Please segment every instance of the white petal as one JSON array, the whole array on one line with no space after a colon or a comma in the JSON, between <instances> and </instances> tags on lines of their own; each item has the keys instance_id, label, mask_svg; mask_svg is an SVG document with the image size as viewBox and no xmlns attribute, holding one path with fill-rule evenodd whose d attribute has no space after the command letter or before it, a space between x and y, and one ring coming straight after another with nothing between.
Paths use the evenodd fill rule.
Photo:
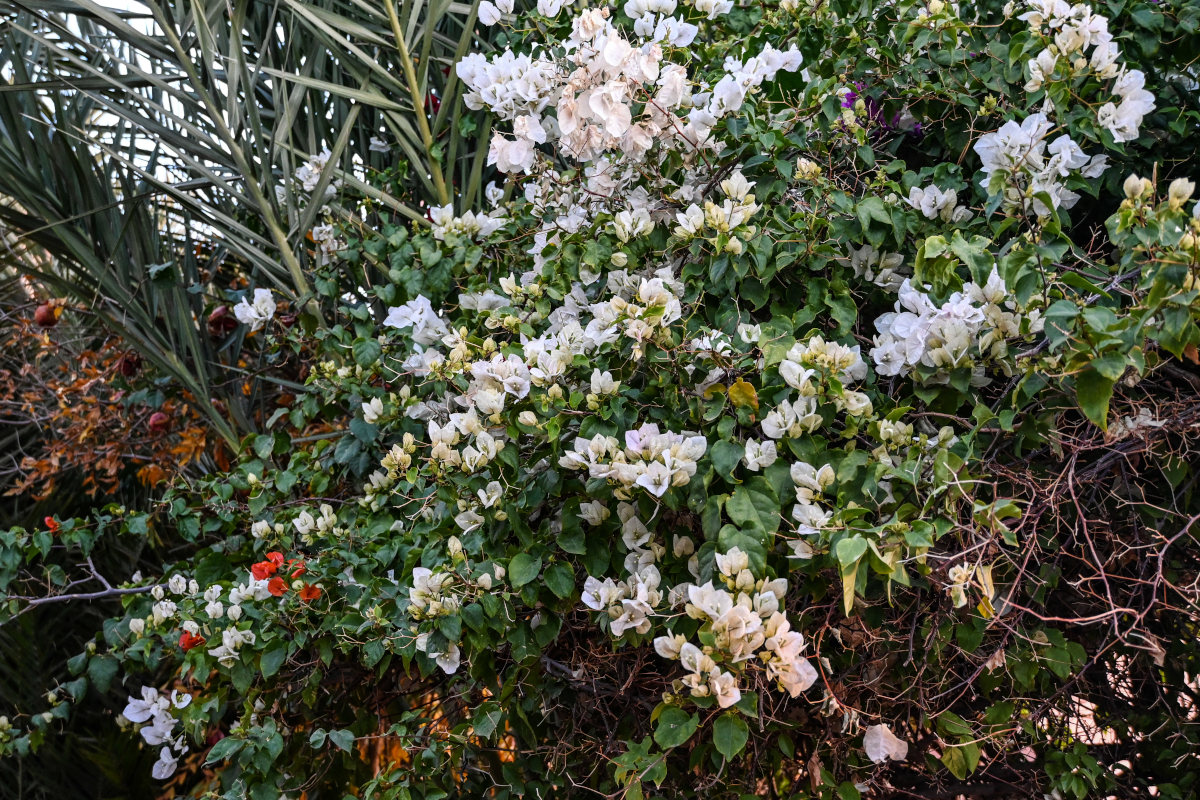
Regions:
<instances>
[{"instance_id":1,"label":"white petal","mask_svg":"<svg viewBox=\"0 0 1200 800\"><path fill-rule=\"evenodd\" d=\"M889 759L899 761L905 760L908 752L908 743L894 735L886 724L877 724L867 729L864 736L863 745L867 755L875 763L881 763Z\"/></svg>"}]
</instances>

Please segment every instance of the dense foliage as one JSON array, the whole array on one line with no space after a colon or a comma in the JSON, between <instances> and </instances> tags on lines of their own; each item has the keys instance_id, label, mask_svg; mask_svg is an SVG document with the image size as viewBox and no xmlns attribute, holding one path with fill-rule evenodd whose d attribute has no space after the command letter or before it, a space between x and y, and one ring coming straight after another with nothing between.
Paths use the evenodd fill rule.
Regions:
<instances>
[{"instance_id":1,"label":"dense foliage","mask_svg":"<svg viewBox=\"0 0 1200 800\"><path fill-rule=\"evenodd\" d=\"M147 510L117 507L0 533L0 584L9 621L57 602L120 598L123 608L49 686L44 707L11 709L0 725L0 751L20 757L41 746L92 690L129 699L116 723L146 744L146 767L180 796L438 798L449 796L1031 796L1192 796L1200 770L1196 691L1200 556L1192 432L1200 421L1200 209L1190 177L1200 143L1200 8L1186 2L804 2L632 0L621 6L484 0L470 10L489 46L453 58L459 132L480 135L494 183L413 223L355 186L396 180L320 150L280 180L321 210L303 237L311 293L285 298L260 285L233 306L244 358L305 382L248 436L230 469L185 473ZM162 571L110 582L90 554L126 538L161 544Z\"/></svg>"}]
</instances>

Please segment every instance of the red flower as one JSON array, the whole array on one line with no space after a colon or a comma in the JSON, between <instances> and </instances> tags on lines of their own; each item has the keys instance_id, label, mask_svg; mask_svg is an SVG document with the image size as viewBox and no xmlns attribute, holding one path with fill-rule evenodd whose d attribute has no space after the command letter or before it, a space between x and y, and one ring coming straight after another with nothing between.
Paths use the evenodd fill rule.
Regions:
<instances>
[{"instance_id":1,"label":"red flower","mask_svg":"<svg viewBox=\"0 0 1200 800\"><path fill-rule=\"evenodd\" d=\"M195 635L185 631L180 635L179 644L183 651L186 652L196 647L204 645L206 641L203 636Z\"/></svg>"},{"instance_id":2,"label":"red flower","mask_svg":"<svg viewBox=\"0 0 1200 800\"><path fill-rule=\"evenodd\" d=\"M294 568L289 577L296 578L306 573L307 571L304 560L302 559L296 559L289 562L289 566Z\"/></svg>"},{"instance_id":3,"label":"red flower","mask_svg":"<svg viewBox=\"0 0 1200 800\"><path fill-rule=\"evenodd\" d=\"M299 598L303 601L307 602L319 598L323 592L318 586L310 584L305 584L299 592Z\"/></svg>"},{"instance_id":4,"label":"red flower","mask_svg":"<svg viewBox=\"0 0 1200 800\"><path fill-rule=\"evenodd\" d=\"M50 533L57 533L60 529L60 523L51 516L46 516L43 521Z\"/></svg>"},{"instance_id":5,"label":"red flower","mask_svg":"<svg viewBox=\"0 0 1200 800\"><path fill-rule=\"evenodd\" d=\"M273 551L266 554L266 560L254 564L251 568L252 576L257 580L264 580L275 574L284 561L284 555L277 551Z\"/></svg>"},{"instance_id":6,"label":"red flower","mask_svg":"<svg viewBox=\"0 0 1200 800\"><path fill-rule=\"evenodd\" d=\"M286 593L288 586L284 579L281 577L276 576L269 581L268 586L268 591L274 596L279 597Z\"/></svg>"}]
</instances>

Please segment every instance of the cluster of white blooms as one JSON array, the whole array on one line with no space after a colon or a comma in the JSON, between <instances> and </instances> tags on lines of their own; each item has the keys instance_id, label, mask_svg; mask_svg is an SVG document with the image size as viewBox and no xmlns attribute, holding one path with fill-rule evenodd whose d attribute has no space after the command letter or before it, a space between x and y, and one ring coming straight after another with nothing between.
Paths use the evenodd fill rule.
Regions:
<instances>
[{"instance_id":1,"label":"cluster of white blooms","mask_svg":"<svg viewBox=\"0 0 1200 800\"><path fill-rule=\"evenodd\" d=\"M152 767L152 777L163 781L176 771L177 758L189 751L184 735L173 736L176 720L170 710L186 708L193 699L191 695L173 690L168 698L152 687L142 686L140 697L130 696L122 713L125 718L135 724L150 723L140 728L139 732L148 745L160 747L158 759Z\"/></svg>"},{"instance_id":2,"label":"cluster of white blooms","mask_svg":"<svg viewBox=\"0 0 1200 800\"><path fill-rule=\"evenodd\" d=\"M655 638L654 647L661 657L679 661L688 673L679 683L680 688L686 688L693 697L714 696L722 709L737 704L742 697L735 673L754 663L764 667L769 679L777 681L781 689L796 697L815 682L818 673L801 653L805 645L802 634L794 631L782 610L787 588L787 579L756 580L750 571L748 555L735 547L716 557L716 565L726 588L716 587L711 580L703 585L686 584L672 591L685 605L686 615L703 622L702 631L711 635L711 644L700 648L681 635L669 634Z\"/></svg>"},{"instance_id":3,"label":"cluster of white blooms","mask_svg":"<svg viewBox=\"0 0 1200 800\"><path fill-rule=\"evenodd\" d=\"M707 442L704 436L692 433L660 432L657 424L645 423L638 428L625 432L625 446L614 437L597 434L591 438L579 437L574 441L572 450L562 456L558 462L564 469L587 470L590 477L608 480L615 486L614 493L620 498L628 500L635 485L659 499L671 486L686 486L696 471L697 463L707 450Z\"/></svg>"},{"instance_id":4,"label":"cluster of white blooms","mask_svg":"<svg viewBox=\"0 0 1200 800\"><path fill-rule=\"evenodd\" d=\"M812 536L820 533L833 517L833 511L821 505L820 500L824 492L835 480L835 473L831 465L826 464L818 468L807 462L801 461L791 465L790 474L796 489L796 503L793 507L792 517L796 524L796 532L802 536ZM810 558L813 552L811 544L803 539L798 539L788 542L795 558Z\"/></svg>"},{"instance_id":5,"label":"cluster of white blooms","mask_svg":"<svg viewBox=\"0 0 1200 800\"><path fill-rule=\"evenodd\" d=\"M314 227L311 232L311 236L316 247L317 264L326 265L332 262L336 254L342 247L342 242L337 236L335 227L331 224L326 223Z\"/></svg>"},{"instance_id":6,"label":"cluster of white blooms","mask_svg":"<svg viewBox=\"0 0 1200 800\"><path fill-rule=\"evenodd\" d=\"M934 185L923 188L911 187L907 203L919 211L928 219L951 223L965 221L971 218L971 211L964 205L957 205L957 191L949 189L943 190Z\"/></svg>"},{"instance_id":7,"label":"cluster of white blooms","mask_svg":"<svg viewBox=\"0 0 1200 800\"><path fill-rule=\"evenodd\" d=\"M459 610L460 602L458 598L447 591L454 581L454 575L448 572L436 572L424 567L415 567L412 573L409 594L409 612L416 620L453 614Z\"/></svg>"},{"instance_id":8,"label":"cluster of white blooms","mask_svg":"<svg viewBox=\"0 0 1200 800\"><path fill-rule=\"evenodd\" d=\"M484 425L474 407L465 412L450 414L449 420L444 425L429 419L428 428L431 443L430 460L443 468L458 469L468 473L478 472L487 466L507 446L501 431L494 435ZM481 518L476 519L476 515L461 515L459 523L466 531L483 522ZM471 441L460 450L457 446L463 441L463 437L471 437ZM496 397L494 390L489 390L487 397ZM503 392L497 396L503 398Z\"/></svg>"},{"instance_id":9,"label":"cluster of white blooms","mask_svg":"<svg viewBox=\"0 0 1200 800\"><path fill-rule=\"evenodd\" d=\"M802 58L794 46L785 52L767 45L761 53L743 60L727 57L724 76L712 87L689 79L686 56L698 28L674 14L677 0L633 0L625 9L635 22L632 39L612 25L609 8L583 10L573 19L571 36L520 56L507 50L489 60L480 54L470 54L457 64L458 75L469 88L464 101L472 109L486 108L511 125L511 132L494 131L488 160L503 172L532 174L524 195L541 217L551 220L536 235L530 251L538 267L544 246L557 242L558 231L574 233L601 214L611 214L614 231L623 242L650 232L657 217L669 216L668 199L684 203L699 201L704 178L697 173L700 152L718 147L710 132L721 119L740 110L748 94L783 70L798 70ZM655 148L677 154L683 161L681 182L638 168ZM539 146L581 163L577 179L567 180L554 169L551 159L537 157ZM695 6L712 19L733 6L728 0L703 0ZM719 223L720 209L712 209L713 227L736 227L742 215L728 207ZM687 216L704 218L704 211L698 207ZM669 60L680 53L680 64Z\"/></svg>"},{"instance_id":10,"label":"cluster of white blooms","mask_svg":"<svg viewBox=\"0 0 1200 800\"><path fill-rule=\"evenodd\" d=\"M973 587L980 593L981 601L987 604L990 611L990 604L995 595L991 565L962 562L951 567L947 572L948 581L946 589L955 607L959 609L968 603L967 590Z\"/></svg>"},{"instance_id":11,"label":"cluster of white blooms","mask_svg":"<svg viewBox=\"0 0 1200 800\"><path fill-rule=\"evenodd\" d=\"M332 157L332 153L327 147L318 153L313 155L300 166L294 173L294 179L306 193L315 191L320 181L320 177ZM342 182L340 179L332 179L326 188L324 200L329 200L335 195ZM283 200L283 188L279 187L276 192L278 199Z\"/></svg>"},{"instance_id":12,"label":"cluster of white blooms","mask_svg":"<svg viewBox=\"0 0 1200 800\"><path fill-rule=\"evenodd\" d=\"M241 323L249 326L251 331L258 331L276 314L277 306L270 289L258 288L253 291L253 302L244 296L233 309L236 319Z\"/></svg>"},{"instance_id":13,"label":"cluster of white blooms","mask_svg":"<svg viewBox=\"0 0 1200 800\"><path fill-rule=\"evenodd\" d=\"M308 510L302 510L293 521L293 525L306 543L312 541L316 535L335 535L339 533L337 516L330 504L323 503L318 506L319 516L314 517Z\"/></svg>"},{"instance_id":14,"label":"cluster of white blooms","mask_svg":"<svg viewBox=\"0 0 1200 800\"><path fill-rule=\"evenodd\" d=\"M229 667L237 662L240 648L245 645L254 645L256 641L256 634L250 630L243 630L236 627L230 627L223 630L221 636L221 644L216 647L207 651L209 655L217 659L220 664ZM267 596L271 596L268 590Z\"/></svg>"},{"instance_id":15,"label":"cluster of white blooms","mask_svg":"<svg viewBox=\"0 0 1200 800\"><path fill-rule=\"evenodd\" d=\"M723 250L739 255L743 249L741 239L752 237L757 229L748 223L761 207L750 190L755 184L746 180L741 171L737 170L719 184L727 199L720 205L710 200L705 201L703 208L693 202L683 211L676 214L678 224L673 233L681 239L686 240L702 236L715 245L719 244L718 237L725 236Z\"/></svg>"},{"instance_id":16,"label":"cluster of white blooms","mask_svg":"<svg viewBox=\"0 0 1200 800\"><path fill-rule=\"evenodd\" d=\"M894 311L886 313L876 320L877 335L871 354L879 374L885 376L905 375L919 365L936 370L928 381L941 384L949 380L949 370L965 367L973 370L972 384L982 385L988 382L978 358L1003 358L1007 353L1007 339L1039 332L1045 323L1037 309L1022 314L1008 295L1004 281L994 269L983 286L970 282L940 305L933 302L928 294L916 288L907 279L901 287Z\"/></svg>"},{"instance_id":17,"label":"cluster of white blooms","mask_svg":"<svg viewBox=\"0 0 1200 800\"><path fill-rule=\"evenodd\" d=\"M602 582L590 575L586 579L581 599L585 606L593 610L606 613L609 619L609 628L612 636L619 637L630 631L642 634L649 633L651 626L650 616L655 613L655 608L662 603L663 597L659 589L661 580L659 572L653 565L645 565L621 582L608 577Z\"/></svg>"},{"instance_id":18,"label":"cluster of white blooms","mask_svg":"<svg viewBox=\"0 0 1200 800\"><path fill-rule=\"evenodd\" d=\"M453 205L448 205L432 207L429 212L432 225L432 233L437 240L444 240L448 233L473 240L483 239L502 227L507 220L501 209L494 209L487 214L467 211L461 216L454 216Z\"/></svg>"},{"instance_id":19,"label":"cluster of white blooms","mask_svg":"<svg viewBox=\"0 0 1200 800\"><path fill-rule=\"evenodd\" d=\"M858 248L849 245L848 252L850 264L856 276L872 283L888 292L896 292L905 280L907 271L904 266L904 258L900 254L878 251L869 244Z\"/></svg>"},{"instance_id":20,"label":"cluster of white blooms","mask_svg":"<svg viewBox=\"0 0 1200 800\"><path fill-rule=\"evenodd\" d=\"M438 313L434 311L428 298L421 295L400 306L390 308L387 316L383 322L384 326L399 329L411 329L409 338L413 345L413 355L405 361L404 366L418 374L426 374L435 363L444 360L441 352L434 346L450 333L446 323Z\"/></svg>"},{"instance_id":21,"label":"cluster of white blooms","mask_svg":"<svg viewBox=\"0 0 1200 800\"><path fill-rule=\"evenodd\" d=\"M764 434L771 439L797 438L816 430L824 424L824 418L819 412L819 406L826 393L838 410L854 417L869 416L874 409L866 394L846 387L867 377L867 367L861 356L859 346L849 346L827 341L816 335L806 342L799 342L792 346L778 366L779 375L789 387L798 390L799 396L792 400L784 399L764 416L761 425ZM841 384L841 391L830 392L829 378Z\"/></svg>"},{"instance_id":22,"label":"cluster of white blooms","mask_svg":"<svg viewBox=\"0 0 1200 800\"><path fill-rule=\"evenodd\" d=\"M429 346L438 342L448 331L446 324L433 309L429 299L422 295L401 306L391 308L382 325L400 329L412 327L411 340L418 346Z\"/></svg>"},{"instance_id":23,"label":"cluster of white blooms","mask_svg":"<svg viewBox=\"0 0 1200 800\"><path fill-rule=\"evenodd\" d=\"M1073 171L1085 178L1099 177L1106 168L1107 155L1098 155L1089 158L1067 133L1060 135L1048 144L1047 137L1055 127L1044 112L1030 114L1021 124L1010 120L995 132L983 135L973 147L982 160L982 171L987 178L987 187L990 194L1003 193L1005 207L1011 209L1031 208L1038 216L1048 215L1052 207L1072 208L1080 196L1066 188L1064 181ZM1045 193L1051 200L1050 208L1038 195Z\"/></svg>"},{"instance_id":24,"label":"cluster of white blooms","mask_svg":"<svg viewBox=\"0 0 1200 800\"><path fill-rule=\"evenodd\" d=\"M628 301L619 295L612 297L609 301L591 306L593 317L584 331L590 340L597 343L612 343L621 334L637 343L634 350L635 359L642 355L641 344L652 339L657 332L666 328L682 317L681 303L672 287L661 276L648 279L641 279L634 302Z\"/></svg>"},{"instance_id":25,"label":"cluster of white blooms","mask_svg":"<svg viewBox=\"0 0 1200 800\"><path fill-rule=\"evenodd\" d=\"M1108 28L1108 20L1081 3L1072 5L1064 0L1028 0L1029 11L1019 17L1028 23L1033 34L1042 40L1045 46L1029 63L1030 78L1025 87L1027 91L1036 91L1057 74L1063 79L1091 76L1102 81L1114 80L1110 91L1118 102L1105 102L1097 109L1097 121L1111 133L1118 143L1137 139L1143 118L1155 108L1155 97L1144 89L1144 74L1138 70L1128 70L1120 64L1121 53Z\"/></svg>"}]
</instances>

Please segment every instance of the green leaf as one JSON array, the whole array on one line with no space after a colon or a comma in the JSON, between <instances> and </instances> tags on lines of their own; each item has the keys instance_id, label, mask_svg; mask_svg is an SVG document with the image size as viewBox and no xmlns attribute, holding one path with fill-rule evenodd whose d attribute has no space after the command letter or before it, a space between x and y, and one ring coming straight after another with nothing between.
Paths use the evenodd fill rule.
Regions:
<instances>
[{"instance_id":1,"label":"green leaf","mask_svg":"<svg viewBox=\"0 0 1200 800\"><path fill-rule=\"evenodd\" d=\"M354 734L349 730L341 729L339 730L333 730L328 733L328 738L334 745L348 753L352 751L353 743L355 739Z\"/></svg>"},{"instance_id":2,"label":"green leaf","mask_svg":"<svg viewBox=\"0 0 1200 800\"><path fill-rule=\"evenodd\" d=\"M367 339L359 339L354 342L352 346L352 351L357 365L365 369L371 368L377 364L382 354L382 347L377 339L371 338Z\"/></svg>"},{"instance_id":3,"label":"green leaf","mask_svg":"<svg viewBox=\"0 0 1200 800\"><path fill-rule=\"evenodd\" d=\"M655 742L665 749L676 747L683 744L692 736L699 724L699 719L697 715L691 714L676 706L670 706L660 715L654 735Z\"/></svg>"},{"instance_id":4,"label":"green leaf","mask_svg":"<svg viewBox=\"0 0 1200 800\"><path fill-rule=\"evenodd\" d=\"M1126 359L1123 353L1109 353L1091 361L1091 366L1104 377L1114 382L1120 379L1124 373L1126 368Z\"/></svg>"},{"instance_id":5,"label":"green leaf","mask_svg":"<svg viewBox=\"0 0 1200 800\"><path fill-rule=\"evenodd\" d=\"M263 654L260 661L260 670L264 678L269 678L276 674L286 660L287 656L287 643L282 643Z\"/></svg>"},{"instance_id":6,"label":"green leaf","mask_svg":"<svg viewBox=\"0 0 1200 800\"><path fill-rule=\"evenodd\" d=\"M227 760L241 750L245 744L245 740L235 738L230 736L227 736L216 743L210 750L206 758L205 764L211 764Z\"/></svg>"},{"instance_id":7,"label":"green leaf","mask_svg":"<svg viewBox=\"0 0 1200 800\"><path fill-rule=\"evenodd\" d=\"M843 539L837 543L835 550L839 564L844 568L858 562L868 548L868 543L864 538L858 535L854 535Z\"/></svg>"},{"instance_id":8,"label":"green leaf","mask_svg":"<svg viewBox=\"0 0 1200 800\"><path fill-rule=\"evenodd\" d=\"M88 676L97 690L102 693L107 692L110 687L119 667L118 659L108 655L95 655L88 661L87 672Z\"/></svg>"},{"instance_id":9,"label":"green leaf","mask_svg":"<svg viewBox=\"0 0 1200 800\"><path fill-rule=\"evenodd\" d=\"M974 742L962 745L948 747L941 757L941 761L957 779L964 780L976 770L980 757L980 749Z\"/></svg>"},{"instance_id":10,"label":"green leaf","mask_svg":"<svg viewBox=\"0 0 1200 800\"><path fill-rule=\"evenodd\" d=\"M735 523L744 528L753 528L770 533L777 531L780 524L779 504L767 484L759 479L753 483L737 487L726 504L726 509L729 516Z\"/></svg>"},{"instance_id":11,"label":"green leaf","mask_svg":"<svg viewBox=\"0 0 1200 800\"><path fill-rule=\"evenodd\" d=\"M483 703L477 708L473 718L472 725L475 735L485 738L490 737L496 730L503 717L503 713L499 704L491 700Z\"/></svg>"},{"instance_id":12,"label":"green leaf","mask_svg":"<svg viewBox=\"0 0 1200 800\"><path fill-rule=\"evenodd\" d=\"M524 553L519 553L510 561L509 570L509 577L511 585L515 588L519 588L533 581L541 571L542 563L541 558Z\"/></svg>"},{"instance_id":13,"label":"green leaf","mask_svg":"<svg viewBox=\"0 0 1200 800\"><path fill-rule=\"evenodd\" d=\"M744 446L739 443L721 440L714 444L710 452L713 467L720 476L727 480L731 479L733 471L744 456Z\"/></svg>"},{"instance_id":14,"label":"green leaf","mask_svg":"<svg viewBox=\"0 0 1200 800\"><path fill-rule=\"evenodd\" d=\"M713 728L713 741L717 749L727 760L731 759L743 750L748 740L749 734L748 726L741 716L735 713L727 712L718 718Z\"/></svg>"},{"instance_id":15,"label":"green leaf","mask_svg":"<svg viewBox=\"0 0 1200 800\"><path fill-rule=\"evenodd\" d=\"M1114 381L1104 376L1094 368L1089 367L1075 377L1076 398L1080 407L1089 420L1103 430L1107 430L1107 420L1110 400L1113 392Z\"/></svg>"},{"instance_id":16,"label":"green leaf","mask_svg":"<svg viewBox=\"0 0 1200 800\"><path fill-rule=\"evenodd\" d=\"M575 589L575 581L573 569L570 564L563 562L557 562L547 568L544 577L545 583L556 596L565 599L571 596Z\"/></svg>"},{"instance_id":17,"label":"green leaf","mask_svg":"<svg viewBox=\"0 0 1200 800\"><path fill-rule=\"evenodd\" d=\"M262 459L269 458L274 447L274 436L271 434L263 434L255 437L253 445L253 448L257 456Z\"/></svg>"}]
</instances>

